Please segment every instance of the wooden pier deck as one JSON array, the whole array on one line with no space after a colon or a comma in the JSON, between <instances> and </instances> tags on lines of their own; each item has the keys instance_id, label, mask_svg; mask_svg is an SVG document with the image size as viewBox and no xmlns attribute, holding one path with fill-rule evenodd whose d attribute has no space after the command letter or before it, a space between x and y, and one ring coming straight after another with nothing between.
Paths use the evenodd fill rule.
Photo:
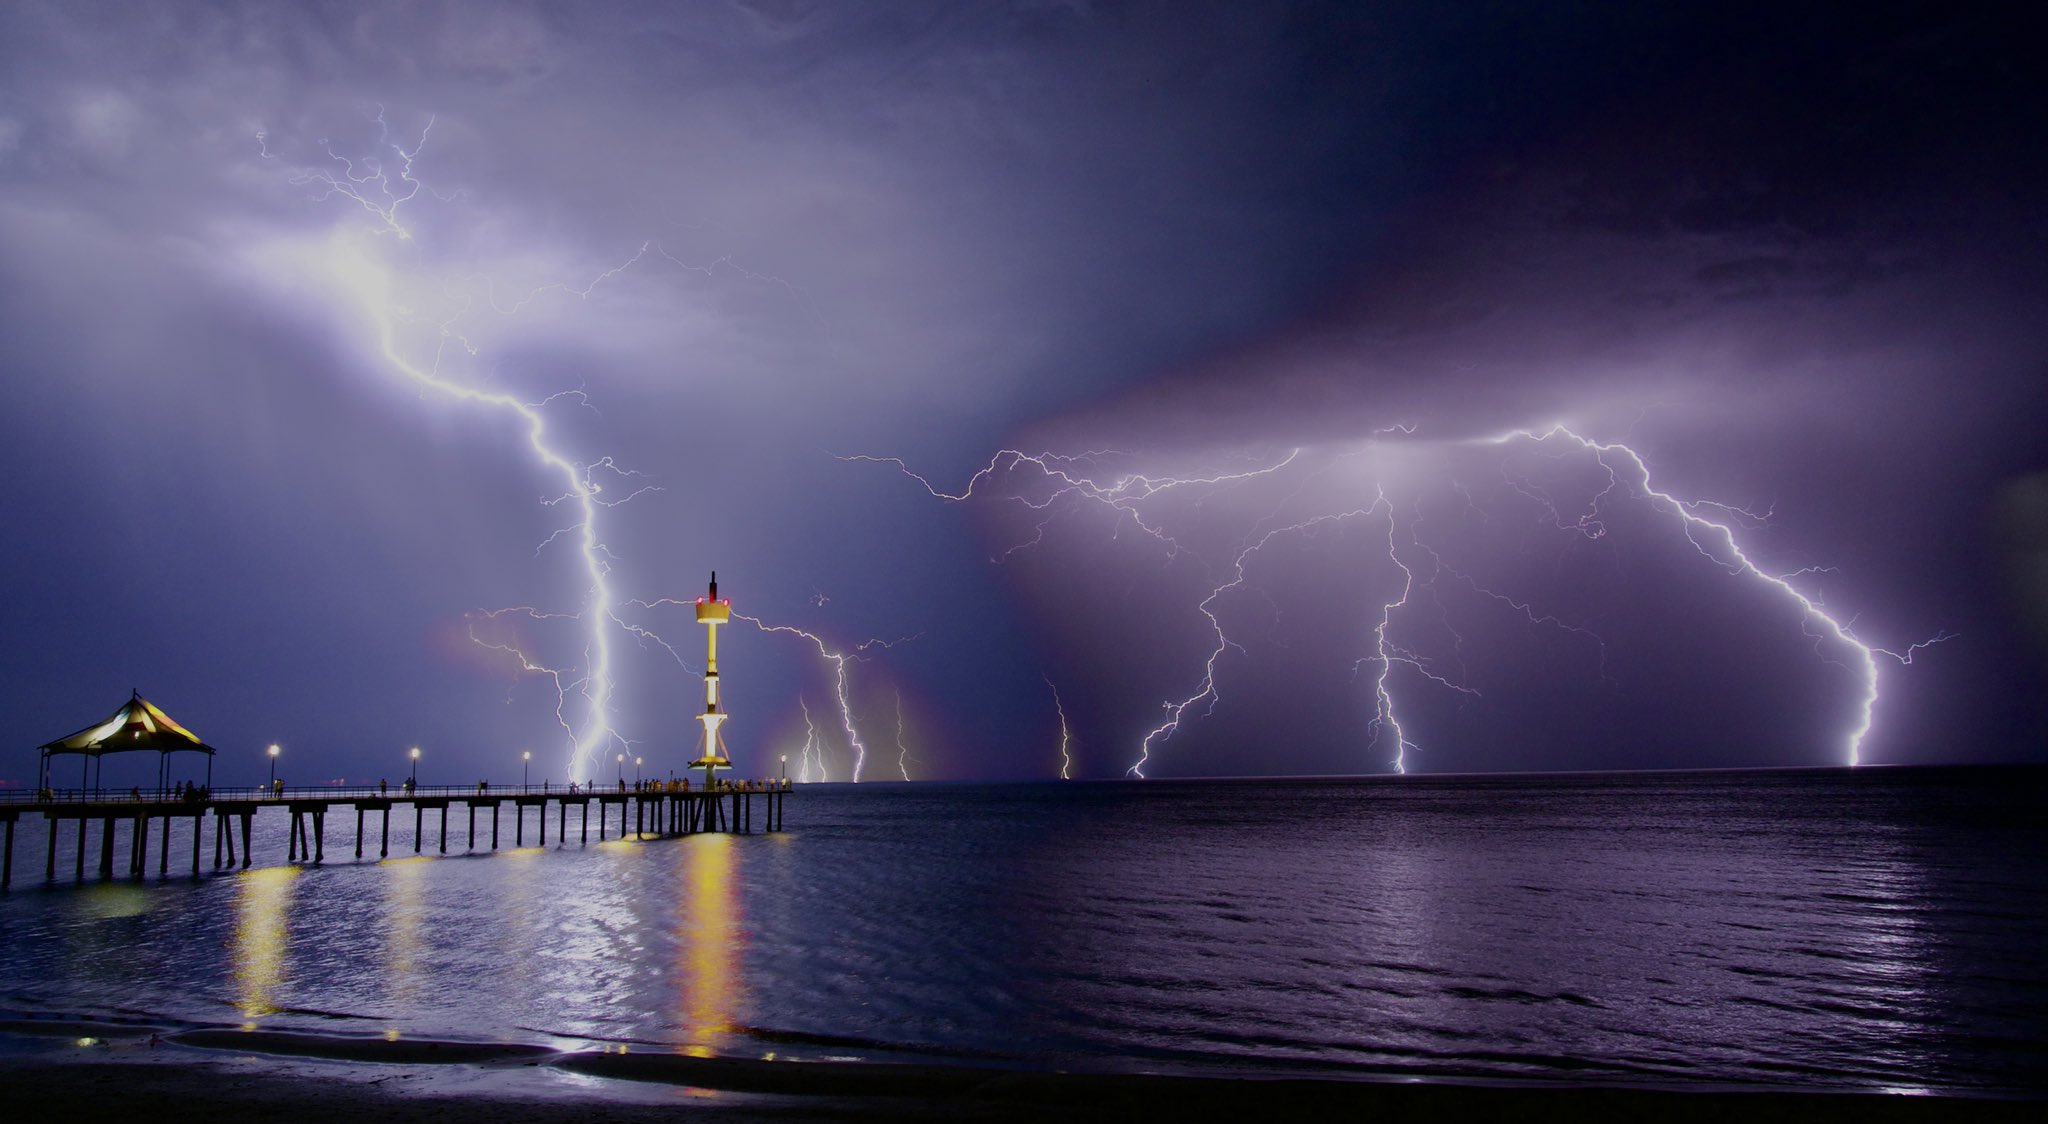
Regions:
<instances>
[{"instance_id":1,"label":"wooden pier deck","mask_svg":"<svg viewBox=\"0 0 2048 1124\"><path fill-rule=\"evenodd\" d=\"M122 874L139 879L147 874L152 829L158 834L156 859L159 878L169 876L174 835L190 834L190 876L200 876L207 817L212 816L212 869L251 866L252 821L259 812L276 809L290 817L286 862L324 862L329 811L354 809L354 858L365 857L367 820L374 816L378 857L390 854L390 819L394 807L410 806L414 816L413 851L420 854L429 835L428 812L438 812L437 852L447 853L451 805L465 807L468 851L479 850L478 812L488 810L488 850L499 850L509 805L513 846L525 847L527 811L536 811L537 845L547 845L549 812L554 811L557 842L568 840L568 811L578 810L578 842L589 842L592 805L596 806L598 840L610 838L615 807L618 838L679 836L705 832L753 832L758 798L762 831L782 831L786 801L795 788L788 781L734 781L709 789L659 781L609 790L597 786L569 791L554 786L497 788L488 785L388 790L382 787L216 790L182 799L163 793L50 790L0 794L0 830L4 830L4 855L0 855L0 890L12 885L17 823L25 816L42 815L49 825L44 880L56 881L60 828L67 820L78 823L72 875L82 882L96 824L98 840L96 873L103 879L116 877L116 825L131 824Z\"/></svg>"}]
</instances>

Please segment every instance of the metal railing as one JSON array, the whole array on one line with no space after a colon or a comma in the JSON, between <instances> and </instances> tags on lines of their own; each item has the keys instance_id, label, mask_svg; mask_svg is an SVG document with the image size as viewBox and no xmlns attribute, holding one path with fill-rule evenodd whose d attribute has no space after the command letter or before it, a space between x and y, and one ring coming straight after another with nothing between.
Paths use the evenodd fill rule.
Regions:
<instances>
[{"instance_id":1,"label":"metal railing","mask_svg":"<svg viewBox=\"0 0 2048 1124\"><path fill-rule=\"evenodd\" d=\"M356 785L217 787L200 786L184 790L147 788L0 788L0 805L150 804L155 805L233 801L287 802L294 800L387 800L406 803L421 799L450 799L531 796L614 797L707 792L700 783L649 781L609 785L598 783L568 785L553 783L499 785L489 782L458 786ZM719 781L713 792L792 792L795 783L772 779Z\"/></svg>"}]
</instances>

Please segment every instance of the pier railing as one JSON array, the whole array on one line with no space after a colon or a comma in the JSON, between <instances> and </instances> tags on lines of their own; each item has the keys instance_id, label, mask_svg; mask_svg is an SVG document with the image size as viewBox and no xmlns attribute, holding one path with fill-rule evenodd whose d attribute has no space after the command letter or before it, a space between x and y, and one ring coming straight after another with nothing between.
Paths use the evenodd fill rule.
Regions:
<instances>
[{"instance_id":1,"label":"pier railing","mask_svg":"<svg viewBox=\"0 0 2048 1124\"><path fill-rule=\"evenodd\" d=\"M701 784L663 781L627 782L623 785L598 783L569 785L552 782L502 785L489 782L467 785L412 786L398 785L329 785L278 787L269 786L174 789L140 788L0 788L0 805L148 803L155 804L217 801L327 801L388 800L407 803L416 799L450 799L529 796L609 797L691 792L776 792L790 790L792 782L774 779L719 781L716 787L707 791Z\"/></svg>"},{"instance_id":2,"label":"pier railing","mask_svg":"<svg viewBox=\"0 0 2048 1124\"><path fill-rule=\"evenodd\" d=\"M554 812L557 841L567 843L570 808L578 809L578 843L588 844L590 820L596 818L599 843L606 842L616 807L620 840L714 832L751 833L758 804L766 831L781 831L791 783L779 780L717 780L707 786L678 780L563 786L547 782L495 788L487 781L457 786L375 785L265 786L211 789L178 785L170 789L45 788L0 790L0 891L11 886L16 831L23 818L41 815L47 822L44 881L56 881L60 825L75 822L77 842L70 852L75 879L85 880L91 841L89 822L98 822L98 872L102 879L115 877L117 825L127 824L128 875L145 877L152 826L157 834L158 877L168 877L173 825L189 823L191 877L200 877L205 819L213 817L214 869L236 866L239 834L240 867L251 866L252 820L267 808L286 813L290 828L286 862L324 862L327 818L338 808L354 810L356 859L365 857L367 820L375 816L377 856L389 857L391 812L406 804L413 810L412 850L418 855L426 849L428 811L438 811L436 852L448 852L451 806L465 806L469 851L479 848L479 817L485 818L489 850L500 848L502 812L512 812L513 846L524 847L527 811L537 811L540 845L546 846L549 813Z\"/></svg>"}]
</instances>

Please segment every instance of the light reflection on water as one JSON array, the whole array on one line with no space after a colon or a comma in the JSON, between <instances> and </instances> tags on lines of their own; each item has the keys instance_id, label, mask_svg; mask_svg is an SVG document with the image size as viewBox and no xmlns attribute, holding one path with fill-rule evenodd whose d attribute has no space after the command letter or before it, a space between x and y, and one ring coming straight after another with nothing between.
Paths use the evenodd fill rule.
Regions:
<instances>
[{"instance_id":1,"label":"light reflection on water","mask_svg":"<svg viewBox=\"0 0 2048 1124\"><path fill-rule=\"evenodd\" d=\"M251 870L235 880L235 935L231 950L239 1009L248 1021L244 1025L253 1030L262 1017L277 1013L275 998L284 979L292 893L302 871L296 867L277 867Z\"/></svg>"},{"instance_id":2,"label":"light reflection on water","mask_svg":"<svg viewBox=\"0 0 2048 1124\"><path fill-rule=\"evenodd\" d=\"M487 854L260 869L189 882L22 888L0 900L0 977L23 1010L136 1008L201 1022L234 1016L266 1027L548 1041L593 1039L700 1054L971 1058L1078 1067L1820 1085L1878 1088L2045 1088L2037 1044L2048 1036L2048 968L2040 957L2048 908L2043 771L1867 770L1861 773L1717 774L1264 785L1195 784L814 788L790 800L790 833L563 845ZM258 816L257 855L283 857L284 820Z\"/></svg>"},{"instance_id":3,"label":"light reflection on water","mask_svg":"<svg viewBox=\"0 0 2048 1124\"><path fill-rule=\"evenodd\" d=\"M720 834L699 836L682 841L681 849L689 891L680 904L681 986L684 1002L683 1053L699 1057L712 1057L725 1046L734 1028L741 980L741 897L735 881L734 836Z\"/></svg>"},{"instance_id":4,"label":"light reflection on water","mask_svg":"<svg viewBox=\"0 0 2048 1124\"><path fill-rule=\"evenodd\" d=\"M385 948L382 967L390 988L389 997L405 1008L416 1005L425 991L443 985L424 958L427 917L431 858L418 856L391 860L380 864L388 875L383 879Z\"/></svg>"}]
</instances>

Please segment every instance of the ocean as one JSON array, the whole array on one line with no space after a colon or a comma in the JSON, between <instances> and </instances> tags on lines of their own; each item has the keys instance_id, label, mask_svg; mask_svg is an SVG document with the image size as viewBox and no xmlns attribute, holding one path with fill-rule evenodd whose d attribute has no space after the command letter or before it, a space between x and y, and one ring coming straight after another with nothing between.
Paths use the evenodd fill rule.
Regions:
<instances>
[{"instance_id":1,"label":"ocean","mask_svg":"<svg viewBox=\"0 0 2048 1124\"><path fill-rule=\"evenodd\" d=\"M411 856L410 815L393 815L392 860L352 861L353 824L333 817L326 865L284 865L286 817L258 814L255 869L187 878L70 882L66 840L57 884L42 885L41 818L23 818L12 891L0 897L0 1019L59 1015L371 1036L525 1042L758 1058L892 1060L1076 1070L1625 1085L1885 1090L2042 1095L2048 1083L2048 769L2012 767L1135 783L813 785L790 798L786 832L589 843L541 847L450 855Z\"/></svg>"}]
</instances>

